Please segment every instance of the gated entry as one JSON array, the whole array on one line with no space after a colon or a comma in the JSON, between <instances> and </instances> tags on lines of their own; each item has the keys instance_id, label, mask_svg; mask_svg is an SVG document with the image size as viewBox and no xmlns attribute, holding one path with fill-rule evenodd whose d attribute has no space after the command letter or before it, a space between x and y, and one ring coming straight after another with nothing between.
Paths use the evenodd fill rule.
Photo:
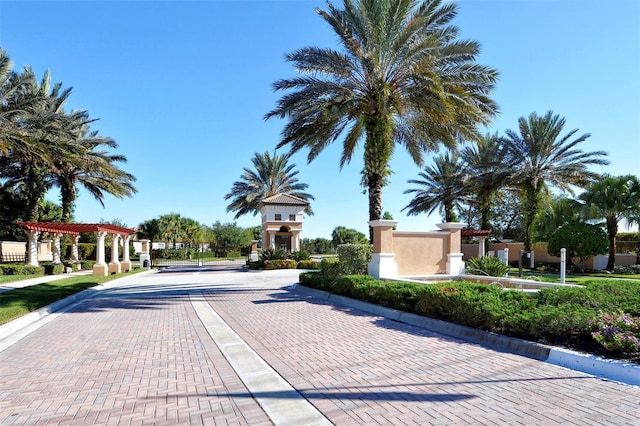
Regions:
<instances>
[{"instance_id":1,"label":"gated entry","mask_svg":"<svg viewBox=\"0 0 640 426\"><path fill-rule=\"evenodd\" d=\"M150 254L151 262L153 267L185 266L198 267L196 266L225 265L234 265L243 264L246 262L246 258L231 260L224 260L213 257L213 252L188 251L184 251L182 258L174 259L164 259L158 257L159 250L152 250Z\"/></svg>"}]
</instances>

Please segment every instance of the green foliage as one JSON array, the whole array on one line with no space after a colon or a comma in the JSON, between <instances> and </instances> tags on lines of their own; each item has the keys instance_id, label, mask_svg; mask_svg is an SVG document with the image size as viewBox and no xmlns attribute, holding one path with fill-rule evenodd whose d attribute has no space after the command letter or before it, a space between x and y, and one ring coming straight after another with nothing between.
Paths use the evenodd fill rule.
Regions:
<instances>
[{"instance_id":1,"label":"green foliage","mask_svg":"<svg viewBox=\"0 0 640 426\"><path fill-rule=\"evenodd\" d=\"M264 270L287 269L297 269L297 261L290 259L275 259L271 260L264 260Z\"/></svg>"},{"instance_id":2,"label":"green foliage","mask_svg":"<svg viewBox=\"0 0 640 426\"><path fill-rule=\"evenodd\" d=\"M288 258L298 261L298 262L302 260L310 260L310 254L308 251L304 250L300 250L300 251L293 252L288 255Z\"/></svg>"},{"instance_id":3,"label":"green foliage","mask_svg":"<svg viewBox=\"0 0 640 426\"><path fill-rule=\"evenodd\" d=\"M227 257L229 251L238 251L243 247L249 246L251 244L251 240L243 228L239 227L236 223L227 223L223 224L218 221L213 224L212 230L215 236L215 252L218 257Z\"/></svg>"},{"instance_id":4,"label":"green foliage","mask_svg":"<svg viewBox=\"0 0 640 426\"><path fill-rule=\"evenodd\" d=\"M481 275L485 275L496 277L501 277L506 276L510 267L497 257L488 256L484 256L479 258L472 258L466 261L466 272L470 274Z\"/></svg>"},{"instance_id":5,"label":"green foliage","mask_svg":"<svg viewBox=\"0 0 640 426\"><path fill-rule=\"evenodd\" d=\"M96 262L95 260L83 260L80 262L80 266L82 270L92 270Z\"/></svg>"},{"instance_id":6,"label":"green foliage","mask_svg":"<svg viewBox=\"0 0 640 426\"><path fill-rule=\"evenodd\" d=\"M368 265L371 260L372 246L369 244L342 244L336 247L340 264L343 273L349 275L367 274Z\"/></svg>"},{"instance_id":7,"label":"green foliage","mask_svg":"<svg viewBox=\"0 0 640 426\"><path fill-rule=\"evenodd\" d=\"M362 233L354 229L350 229L343 226L337 226L332 232L332 243L334 247L345 244L369 244L368 238Z\"/></svg>"},{"instance_id":8,"label":"green foliage","mask_svg":"<svg viewBox=\"0 0 640 426\"><path fill-rule=\"evenodd\" d=\"M264 262L262 261L248 261L247 264L248 268L252 270L259 270L264 269Z\"/></svg>"},{"instance_id":9,"label":"green foliage","mask_svg":"<svg viewBox=\"0 0 640 426\"><path fill-rule=\"evenodd\" d=\"M0 264L0 269L2 275L44 275L44 266L34 266L22 264Z\"/></svg>"},{"instance_id":10,"label":"green foliage","mask_svg":"<svg viewBox=\"0 0 640 426\"><path fill-rule=\"evenodd\" d=\"M286 249L280 248L270 247L261 250L259 257L261 261L274 260L283 260L288 258L289 254Z\"/></svg>"},{"instance_id":11,"label":"green foliage","mask_svg":"<svg viewBox=\"0 0 640 426\"><path fill-rule=\"evenodd\" d=\"M318 269L318 264L316 261L312 260L299 260L297 268L300 269Z\"/></svg>"},{"instance_id":12,"label":"green foliage","mask_svg":"<svg viewBox=\"0 0 640 426\"><path fill-rule=\"evenodd\" d=\"M301 248L313 254L330 254L334 253L334 248L331 240L323 238L314 238L316 239L303 238L301 241Z\"/></svg>"},{"instance_id":13,"label":"green foliage","mask_svg":"<svg viewBox=\"0 0 640 426\"><path fill-rule=\"evenodd\" d=\"M567 259L579 258L581 263L587 258L595 255L607 253L609 244L607 235L603 229L598 226L580 222L574 222L566 225L556 230L551 236L547 249L548 253L554 256L560 256L560 252L561 248L566 248L567 254Z\"/></svg>"},{"instance_id":14,"label":"green foliage","mask_svg":"<svg viewBox=\"0 0 640 426\"><path fill-rule=\"evenodd\" d=\"M613 272L616 274L640 274L640 264L635 264L637 265L619 266L615 266Z\"/></svg>"},{"instance_id":15,"label":"green foliage","mask_svg":"<svg viewBox=\"0 0 640 426\"><path fill-rule=\"evenodd\" d=\"M45 275L58 275L64 273L64 267L66 267L62 264L44 263L43 261L42 266L44 267L44 271Z\"/></svg>"},{"instance_id":16,"label":"green foliage","mask_svg":"<svg viewBox=\"0 0 640 426\"><path fill-rule=\"evenodd\" d=\"M452 282L426 285L402 282L383 282L366 275L340 275L339 263L335 261L326 261L319 272L308 272L300 275L300 284L376 304L419 314L510 336L555 344L560 343L589 347L592 338L589 329L590 321L600 312L625 312L634 317L640 317L640 284L631 281L595 280L586 283L586 287L564 287L546 288L535 294L531 294L512 290L506 291L497 286L462 282Z\"/></svg>"}]
</instances>

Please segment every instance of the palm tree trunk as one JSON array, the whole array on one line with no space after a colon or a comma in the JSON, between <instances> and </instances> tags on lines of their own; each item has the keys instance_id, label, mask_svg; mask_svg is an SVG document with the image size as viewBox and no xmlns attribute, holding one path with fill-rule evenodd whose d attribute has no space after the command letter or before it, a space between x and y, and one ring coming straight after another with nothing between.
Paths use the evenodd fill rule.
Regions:
<instances>
[{"instance_id":1,"label":"palm tree trunk","mask_svg":"<svg viewBox=\"0 0 640 426\"><path fill-rule=\"evenodd\" d=\"M524 191L526 199L525 208L523 213L524 241L524 251L531 251L532 244L531 239L531 228L538 211L539 199L537 188L532 185Z\"/></svg>"},{"instance_id":2,"label":"palm tree trunk","mask_svg":"<svg viewBox=\"0 0 640 426\"><path fill-rule=\"evenodd\" d=\"M613 271L615 264L616 247L617 225L617 221L612 217L607 217L606 222L609 241L609 254L608 261L606 269L609 271Z\"/></svg>"},{"instance_id":3,"label":"palm tree trunk","mask_svg":"<svg viewBox=\"0 0 640 426\"><path fill-rule=\"evenodd\" d=\"M382 215L382 184L383 180L382 176L375 174L371 174L368 179L369 189L368 187L369 205L369 220L379 220ZM373 243L373 228L369 227L369 238L371 243Z\"/></svg>"},{"instance_id":4,"label":"palm tree trunk","mask_svg":"<svg viewBox=\"0 0 640 426\"><path fill-rule=\"evenodd\" d=\"M71 216L73 204L75 200L75 186L60 182L61 201L62 207L62 221L66 223L71 222Z\"/></svg>"}]
</instances>

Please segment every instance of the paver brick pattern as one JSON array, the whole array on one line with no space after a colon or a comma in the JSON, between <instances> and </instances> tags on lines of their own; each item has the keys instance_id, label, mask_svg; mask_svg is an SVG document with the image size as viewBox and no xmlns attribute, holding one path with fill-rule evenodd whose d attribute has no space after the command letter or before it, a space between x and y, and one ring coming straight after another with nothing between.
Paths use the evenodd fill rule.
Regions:
<instances>
[{"instance_id":1,"label":"paver brick pattern","mask_svg":"<svg viewBox=\"0 0 640 426\"><path fill-rule=\"evenodd\" d=\"M523 357L495 351L429 331L330 303L283 288L295 281L295 276L273 271L262 273L225 273L151 274L102 292L32 333L0 354L0 424L114 424L267 424L271 423L233 371L199 321L188 297L191 292L204 293L211 306L259 355L336 425L414 425L489 424L540 425L563 424L587 425L606 424L640 425L640 388L607 381Z\"/></svg>"},{"instance_id":2,"label":"paver brick pattern","mask_svg":"<svg viewBox=\"0 0 640 426\"><path fill-rule=\"evenodd\" d=\"M212 293L207 298L219 315L289 382L335 424L374 424L397 425L434 424L524 424L640 424L640 388L602 380L580 373L523 357L496 351L359 311L323 302L319 299L281 289L260 292Z\"/></svg>"},{"instance_id":3,"label":"paver brick pattern","mask_svg":"<svg viewBox=\"0 0 640 426\"><path fill-rule=\"evenodd\" d=\"M94 297L0 353L0 424L63 424L67 425L108 424L120 425L137 424L176 424L265 425L271 423L213 343L197 317L188 299L181 294L114 294L105 293L104 297Z\"/></svg>"}]
</instances>

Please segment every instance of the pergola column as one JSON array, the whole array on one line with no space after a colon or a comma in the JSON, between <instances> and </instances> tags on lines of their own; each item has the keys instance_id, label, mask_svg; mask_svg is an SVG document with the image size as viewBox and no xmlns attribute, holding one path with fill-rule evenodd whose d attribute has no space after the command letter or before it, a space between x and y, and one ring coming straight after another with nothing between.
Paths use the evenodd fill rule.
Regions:
<instances>
[{"instance_id":1,"label":"pergola column","mask_svg":"<svg viewBox=\"0 0 640 426\"><path fill-rule=\"evenodd\" d=\"M131 235L127 235L122 237L123 239L123 259L121 263L121 270L124 271L129 271L132 269L131 266L132 264L130 260L129 244L131 237Z\"/></svg>"},{"instance_id":2,"label":"pergola column","mask_svg":"<svg viewBox=\"0 0 640 426\"><path fill-rule=\"evenodd\" d=\"M71 261L74 266L79 270L80 268L80 264L78 248L78 243L80 238L80 234L76 235L72 235L71 257Z\"/></svg>"},{"instance_id":3,"label":"pergola column","mask_svg":"<svg viewBox=\"0 0 640 426\"><path fill-rule=\"evenodd\" d=\"M111 234L111 238L112 242L111 247L111 261L108 266L109 274L117 274L121 272L121 265L119 261L118 244L121 235L115 234Z\"/></svg>"},{"instance_id":4,"label":"pergola column","mask_svg":"<svg viewBox=\"0 0 640 426\"><path fill-rule=\"evenodd\" d=\"M54 233L52 234L53 240L52 250L53 258L52 263L54 264L58 264L62 263L61 260L61 246L60 241L63 234L59 233Z\"/></svg>"},{"instance_id":5,"label":"pergola column","mask_svg":"<svg viewBox=\"0 0 640 426\"><path fill-rule=\"evenodd\" d=\"M31 230L27 230L28 240L28 264L32 266L39 266L38 257L38 238L40 235L40 231Z\"/></svg>"},{"instance_id":6,"label":"pergola column","mask_svg":"<svg viewBox=\"0 0 640 426\"><path fill-rule=\"evenodd\" d=\"M96 234L97 238L96 255L96 263L93 268L93 275L98 276L108 276L108 266L105 262L105 238L108 232L104 231L97 231Z\"/></svg>"},{"instance_id":7,"label":"pergola column","mask_svg":"<svg viewBox=\"0 0 640 426\"><path fill-rule=\"evenodd\" d=\"M480 258L484 257L486 252L485 245L486 236L481 236L478 236L479 246L478 258Z\"/></svg>"}]
</instances>

